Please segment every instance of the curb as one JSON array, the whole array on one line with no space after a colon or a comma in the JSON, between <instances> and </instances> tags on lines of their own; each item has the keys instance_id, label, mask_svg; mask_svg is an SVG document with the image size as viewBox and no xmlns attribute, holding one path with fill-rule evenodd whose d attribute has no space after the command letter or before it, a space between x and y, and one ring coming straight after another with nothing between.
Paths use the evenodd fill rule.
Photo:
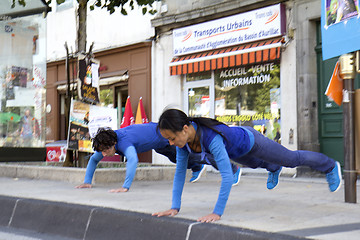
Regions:
<instances>
[{"instance_id":1,"label":"curb","mask_svg":"<svg viewBox=\"0 0 360 240\"><path fill-rule=\"evenodd\" d=\"M21 165L17 164L10 164L0 163L0 177L19 178L39 179L68 182L77 184L83 182L85 176L86 168L54 166ZM173 180L175 172L176 166L150 166L138 167L137 168L134 180L139 181L150 181ZM97 168L94 174L93 180L93 184L114 183L124 182L126 173L126 167L118 168L104 167L106 168ZM281 177L287 177L291 178L300 177L325 177L320 173L305 167L289 168L284 167L281 173ZM268 172L264 169L254 169L243 167L242 175L267 176ZM204 177L207 172L218 172L210 166L207 166L207 171L203 172ZM192 174L190 169L187 172L188 177Z\"/></svg>"},{"instance_id":2,"label":"curb","mask_svg":"<svg viewBox=\"0 0 360 240\"><path fill-rule=\"evenodd\" d=\"M84 181L86 168L63 167L45 166L32 166L9 164L0 164L0 177L19 178L39 179L59 181L63 181L73 183L80 183ZM134 180L139 181L145 181L172 180L175 173L175 166L167 167L138 167L135 176ZM93 180L93 183L117 183L125 180L126 168L98 168L95 172Z\"/></svg>"},{"instance_id":3,"label":"curb","mask_svg":"<svg viewBox=\"0 0 360 240\"><path fill-rule=\"evenodd\" d=\"M0 226L13 230L25 230L38 233L74 239L92 240L105 239L114 239L131 240L136 239L159 240L200 240L205 239L210 240L227 239L238 240L242 239L251 240L282 240L307 239L299 237L282 234L257 231L208 223L200 223L185 219L166 217L157 218L148 214L105 208L82 205L31 199L0 196Z\"/></svg>"}]
</instances>

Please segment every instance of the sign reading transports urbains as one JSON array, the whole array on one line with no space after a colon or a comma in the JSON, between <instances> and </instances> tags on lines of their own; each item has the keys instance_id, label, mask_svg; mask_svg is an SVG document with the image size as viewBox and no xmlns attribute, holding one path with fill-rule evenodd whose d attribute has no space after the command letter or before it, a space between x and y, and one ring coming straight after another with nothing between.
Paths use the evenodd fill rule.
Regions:
<instances>
[{"instance_id":1,"label":"sign reading transports urbains","mask_svg":"<svg viewBox=\"0 0 360 240\"><path fill-rule=\"evenodd\" d=\"M284 34L286 30L285 23L285 6L280 4L279 4L263 8L219 19L185 27L173 30L173 55L178 56L203 51L251 42L271 38L280 36Z\"/></svg>"}]
</instances>

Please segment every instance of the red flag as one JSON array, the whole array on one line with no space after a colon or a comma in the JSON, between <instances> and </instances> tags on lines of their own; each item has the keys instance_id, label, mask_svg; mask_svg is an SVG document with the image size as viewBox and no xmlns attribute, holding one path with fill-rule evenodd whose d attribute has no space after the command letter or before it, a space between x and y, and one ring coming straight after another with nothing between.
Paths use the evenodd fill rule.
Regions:
<instances>
[{"instance_id":1,"label":"red flag","mask_svg":"<svg viewBox=\"0 0 360 240\"><path fill-rule=\"evenodd\" d=\"M125 107L124 116L123 116L120 128L123 128L134 124L134 118L131 106L130 97L131 96L128 96Z\"/></svg>"},{"instance_id":2,"label":"red flag","mask_svg":"<svg viewBox=\"0 0 360 240\"><path fill-rule=\"evenodd\" d=\"M138 105L136 117L135 124L149 123L147 122L149 122L147 117L146 116L145 110L143 105L142 98L143 97L140 97Z\"/></svg>"},{"instance_id":3,"label":"red flag","mask_svg":"<svg viewBox=\"0 0 360 240\"><path fill-rule=\"evenodd\" d=\"M334 70L327 88L325 94L326 95L333 100L336 104L340 106L342 103L343 95L342 90L343 92L343 80L340 78L339 73L340 68L339 63L338 61L335 66Z\"/></svg>"}]
</instances>

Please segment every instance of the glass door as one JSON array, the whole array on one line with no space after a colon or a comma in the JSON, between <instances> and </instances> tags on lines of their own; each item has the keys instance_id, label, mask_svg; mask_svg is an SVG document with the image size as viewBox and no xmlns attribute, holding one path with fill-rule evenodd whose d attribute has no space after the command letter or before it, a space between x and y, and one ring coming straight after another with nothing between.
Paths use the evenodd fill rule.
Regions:
<instances>
[{"instance_id":1,"label":"glass door","mask_svg":"<svg viewBox=\"0 0 360 240\"><path fill-rule=\"evenodd\" d=\"M185 112L187 112L189 116L194 117L207 117L214 118L214 86L212 80L203 80L201 81L188 82L184 84L184 108Z\"/></svg>"}]
</instances>

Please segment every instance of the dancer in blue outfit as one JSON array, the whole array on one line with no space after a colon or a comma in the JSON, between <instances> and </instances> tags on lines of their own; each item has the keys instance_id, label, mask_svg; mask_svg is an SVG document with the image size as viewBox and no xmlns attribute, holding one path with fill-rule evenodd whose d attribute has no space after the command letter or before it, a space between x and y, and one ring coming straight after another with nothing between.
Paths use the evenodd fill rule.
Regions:
<instances>
[{"instance_id":1,"label":"dancer in blue outfit","mask_svg":"<svg viewBox=\"0 0 360 240\"><path fill-rule=\"evenodd\" d=\"M168 141L159 134L156 123L148 123L146 124L136 124L114 131L110 129L100 128L94 138L92 139L95 152L90 158L86 171L84 183L75 188L91 188L92 179L97 165L104 156L112 156L116 153L123 156L126 156L127 161L125 182L121 188L109 190L112 192L126 192L129 190L135 175L138 161L138 157L137 154L148 151L153 149L157 152L168 157L171 162L176 163L176 146L170 146ZM213 157L209 154L204 155L192 154L187 165L187 169L192 169L193 175L189 182L196 182L200 177L205 168L204 164L208 162L214 162ZM233 184L235 185L239 182L240 176L239 174L240 168L233 164L232 167Z\"/></svg>"},{"instance_id":2,"label":"dancer in blue outfit","mask_svg":"<svg viewBox=\"0 0 360 240\"><path fill-rule=\"evenodd\" d=\"M207 118L193 118L189 117L182 111L175 109L167 109L160 117L158 125L161 134L164 138L168 139L170 144L177 146L177 160L176 169L173 186L173 193L171 209L161 212L154 213L153 216L174 216L179 213L181 202L181 197L183 189L188 158L190 152L204 153L211 153L214 157L216 163L221 174L222 179L219 196L213 212L210 214L199 218L198 221L203 222L212 222L220 219L224 211L228 199L232 184L232 176L230 160L255 168L261 167L266 168L269 172L268 188L271 189L277 185L278 179L282 166L290 167L303 166L308 166L314 169L325 173L331 193L337 191L341 184L341 171L339 163L321 153L308 151L293 151L289 150L278 143L265 137L251 127L230 127L213 119Z\"/></svg>"}]
</instances>

